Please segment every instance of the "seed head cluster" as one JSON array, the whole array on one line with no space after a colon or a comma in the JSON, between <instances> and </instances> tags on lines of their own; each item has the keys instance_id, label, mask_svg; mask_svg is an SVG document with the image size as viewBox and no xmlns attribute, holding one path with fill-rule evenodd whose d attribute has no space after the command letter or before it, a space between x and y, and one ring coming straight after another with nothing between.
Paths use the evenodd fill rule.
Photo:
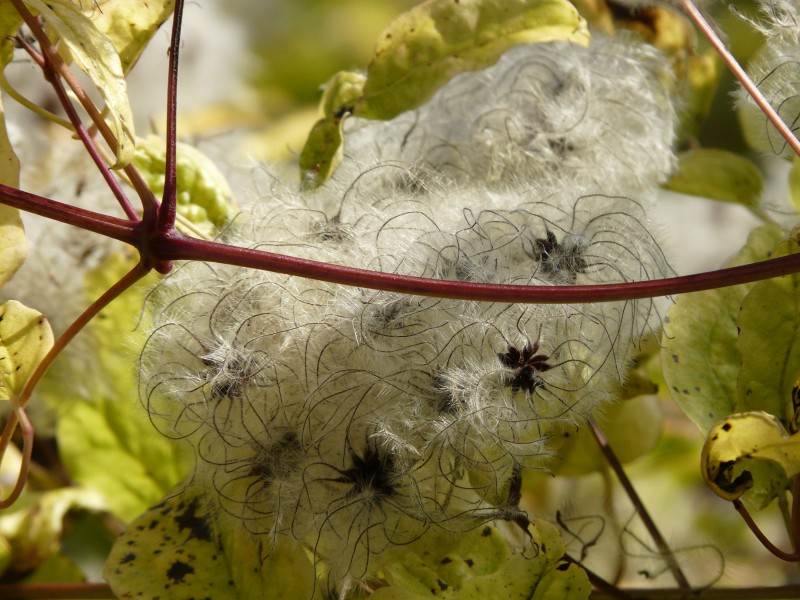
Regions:
<instances>
[{"instance_id":1,"label":"seed head cluster","mask_svg":"<svg viewBox=\"0 0 800 600\"><path fill-rule=\"evenodd\" d=\"M659 324L658 306L651 300L574 305L538 305L469 302L374 291L221 265L189 263L176 270L150 295L151 331L141 359L141 398L154 424L165 436L189 441L199 457L193 482L219 511L240 521L267 551L279 536L291 536L307 545L327 568L334 588L372 577L384 552L418 539L433 529L465 531L494 518L525 522L519 503L520 473L553 464L557 440L615 397L640 336ZM670 271L645 214L653 186L670 172L673 119L663 62L650 51L635 45L602 41L587 49L565 44L522 46L509 51L493 68L457 76L426 105L386 123L350 122L343 164L329 183L311 194L275 182L268 198L247 207L224 235L227 242L300 257L406 275L462 281L553 286L633 281L666 276Z\"/></svg>"}]
</instances>

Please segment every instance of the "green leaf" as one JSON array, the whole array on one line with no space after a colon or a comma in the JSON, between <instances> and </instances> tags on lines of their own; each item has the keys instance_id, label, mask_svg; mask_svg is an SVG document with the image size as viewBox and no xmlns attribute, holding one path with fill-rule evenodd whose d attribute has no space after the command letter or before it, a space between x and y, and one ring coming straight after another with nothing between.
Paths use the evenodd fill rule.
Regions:
<instances>
[{"instance_id":1,"label":"green leaf","mask_svg":"<svg viewBox=\"0 0 800 600\"><path fill-rule=\"evenodd\" d=\"M398 17L380 35L365 77L357 73L343 72L329 80L321 105L324 117L313 128L299 159L304 186L312 188L324 182L337 166L341 156L342 122L349 114L368 119L387 120L423 104L454 76L462 72L485 68L495 63L504 52L515 45L563 41L587 45L589 40L587 25L572 4L564 0L428 0Z\"/></svg>"},{"instance_id":2,"label":"green leaf","mask_svg":"<svg viewBox=\"0 0 800 600\"><path fill-rule=\"evenodd\" d=\"M776 417L763 411L752 411L733 414L719 423L710 430L702 451L701 464L702 473L709 486L720 496L728 500L738 499L745 491L756 485L785 489L786 479L800 473L800 432L790 436ZM756 481L753 472L744 468L760 460L773 461L781 466L786 476L775 482Z\"/></svg>"},{"instance_id":3,"label":"green leaf","mask_svg":"<svg viewBox=\"0 0 800 600\"><path fill-rule=\"evenodd\" d=\"M47 319L39 312L12 300L0 304L0 400L13 400L19 394L38 365L53 345L53 335Z\"/></svg>"},{"instance_id":4,"label":"green leaf","mask_svg":"<svg viewBox=\"0 0 800 600\"><path fill-rule=\"evenodd\" d=\"M357 103L362 96L367 76L359 73L342 71L338 73L331 78L325 86L325 90L320 105L324 116L330 118L341 118L345 114L353 111Z\"/></svg>"},{"instance_id":5,"label":"green leaf","mask_svg":"<svg viewBox=\"0 0 800 600\"><path fill-rule=\"evenodd\" d=\"M342 155L342 119L334 118L324 118L316 123L311 131L300 155L299 164L303 179L303 186L307 189L314 189L323 183L336 168L341 161Z\"/></svg>"},{"instance_id":6,"label":"green leaf","mask_svg":"<svg viewBox=\"0 0 800 600\"><path fill-rule=\"evenodd\" d=\"M398 17L381 34L368 69L362 98L355 112L358 116L377 119L389 119L424 103L445 83L458 73L484 68L494 63L508 49L518 44L563 41L588 44L589 36L586 24L571 4L563 0L428 0Z\"/></svg>"},{"instance_id":7,"label":"green leaf","mask_svg":"<svg viewBox=\"0 0 800 600\"><path fill-rule=\"evenodd\" d=\"M63 488L39 494L29 494L14 512L4 512L0 519L0 535L10 541L13 553L10 563L16 571L25 572L37 568L44 561L58 552L63 531L63 521L67 513L72 510L83 510L100 511L106 508L102 497L94 491L80 488Z\"/></svg>"},{"instance_id":8,"label":"green leaf","mask_svg":"<svg viewBox=\"0 0 800 600\"><path fill-rule=\"evenodd\" d=\"M141 409L131 396L131 388L127 388L126 393L112 398L97 396L94 402L74 402L57 423L57 434L62 458L66 468L73 480L102 494L111 512L126 522L133 518L162 497L166 491L185 475L185 467L178 448L159 436L141 413Z\"/></svg>"},{"instance_id":9,"label":"green leaf","mask_svg":"<svg viewBox=\"0 0 800 600\"><path fill-rule=\"evenodd\" d=\"M99 492L106 500L109 510L125 521L129 521L157 502L185 476L188 462L181 446L164 438L156 432L142 410L137 397L136 365L145 334L135 330L145 294L155 278L148 278L129 289L101 312L82 333L90 339L80 357L81 363L66 364L65 371L52 371L40 387L40 393L50 406L58 406L60 415L57 427L60 454L71 479ZM108 288L133 266L135 258L121 254L111 256L87 276L87 297L93 299ZM65 385L63 381L78 369L82 374L82 386Z\"/></svg>"},{"instance_id":10,"label":"green leaf","mask_svg":"<svg viewBox=\"0 0 800 600\"><path fill-rule=\"evenodd\" d=\"M575 564L563 562L553 569L546 573L537 586L531 600L576 600L581 598L588 599L593 589L585 571Z\"/></svg>"},{"instance_id":11,"label":"green leaf","mask_svg":"<svg viewBox=\"0 0 800 600\"><path fill-rule=\"evenodd\" d=\"M102 0L98 2L94 2L85 10L85 14L90 17L99 31L107 35L119 54L123 72L127 74L136 62L153 35L173 13L175 0L149 0L145 2L132 3L128 0Z\"/></svg>"},{"instance_id":12,"label":"green leaf","mask_svg":"<svg viewBox=\"0 0 800 600\"><path fill-rule=\"evenodd\" d=\"M789 180L790 198L792 205L797 212L800 212L800 157L795 157L793 160L791 169L789 175Z\"/></svg>"},{"instance_id":13,"label":"green leaf","mask_svg":"<svg viewBox=\"0 0 800 600\"><path fill-rule=\"evenodd\" d=\"M390 560L384 559L383 571L388 585L377 589L370 597L376 600L418 600L434 596L444 599L484 600L529 599L540 586L544 586L539 598L550 598L548 591L554 592L557 599L561 590L570 589L570 595L560 597L574 599L589 598L590 588L586 575L581 569L569 570L562 561L564 546L557 529L546 522L535 521L528 527L534 549L531 556L511 551L507 541L498 529L489 525L458 535L433 530L417 542L392 553Z\"/></svg>"},{"instance_id":14,"label":"green leaf","mask_svg":"<svg viewBox=\"0 0 800 600\"><path fill-rule=\"evenodd\" d=\"M792 399L793 389L800 374L800 274L769 279L754 284L743 300L738 318L740 332L738 341L742 362L737 381L736 412L764 411L790 424L794 418ZM794 234L792 239L779 244L771 254L775 257L796 253L800 248Z\"/></svg>"},{"instance_id":15,"label":"green leaf","mask_svg":"<svg viewBox=\"0 0 800 600\"><path fill-rule=\"evenodd\" d=\"M654 395L642 395L635 398L620 400L608 407L598 419L598 423L611 447L619 460L624 464L630 462L654 449L660 439L663 419L663 411L660 399ZM556 475L576 476L602 470L607 467L607 462L598 450L597 442L588 427L582 427L576 434L572 435L565 444L560 447L558 452L562 459L553 470Z\"/></svg>"},{"instance_id":16,"label":"green leaf","mask_svg":"<svg viewBox=\"0 0 800 600\"><path fill-rule=\"evenodd\" d=\"M9 2L4 2L0 4L0 65L3 68L13 60L14 48L14 42L12 38L16 35L23 21L15 7Z\"/></svg>"},{"instance_id":17,"label":"green leaf","mask_svg":"<svg viewBox=\"0 0 800 600\"><path fill-rule=\"evenodd\" d=\"M234 212L231 190L225 178L213 162L204 154L188 144L177 143L177 183L178 187L177 204L178 214L189 221L203 236L212 236L229 221ZM165 179L166 157L166 148L164 140L151 134L145 139L138 139L133 159L133 163L140 172L151 190L157 195L163 195Z\"/></svg>"},{"instance_id":18,"label":"green leaf","mask_svg":"<svg viewBox=\"0 0 800 600\"><path fill-rule=\"evenodd\" d=\"M737 341L737 319L741 303L753 283L679 296L664 321L661 356L663 374L673 397L681 410L705 433L722 418L734 412L738 374L741 358ZM734 266L765 259L784 235L781 229L775 226L764 226L752 231L745 246L727 265Z\"/></svg>"},{"instance_id":19,"label":"green leaf","mask_svg":"<svg viewBox=\"0 0 800 600\"><path fill-rule=\"evenodd\" d=\"M19 210L0 204L0 287L9 281L25 260L27 252L27 244ZM0 94L0 183L17 188L19 187L19 174L20 168L19 161L10 142L5 124L5 115L2 103L2 98ZM4 9L0 8L0 17Z\"/></svg>"},{"instance_id":20,"label":"green leaf","mask_svg":"<svg viewBox=\"0 0 800 600\"><path fill-rule=\"evenodd\" d=\"M111 129L117 141L115 169L128 165L133 157L135 135L132 111L129 102L126 83L120 58L111 39L99 30L91 20L81 13L79 7L68 0L25 0L26 4L39 13L44 19L49 27L56 31L69 50L71 57L81 69L86 73L103 97L110 120Z\"/></svg>"},{"instance_id":21,"label":"green leaf","mask_svg":"<svg viewBox=\"0 0 800 600\"><path fill-rule=\"evenodd\" d=\"M679 154L679 167L677 171L665 185L666 188L676 192L713 199L725 202L741 204L753 209L760 205L763 188L763 179L760 169L749 159L729 151L716 149L698 149Z\"/></svg>"},{"instance_id":22,"label":"green leaf","mask_svg":"<svg viewBox=\"0 0 800 600\"><path fill-rule=\"evenodd\" d=\"M86 577L80 567L68 557L61 554L53 554L43 561L33 573L23 579L20 584L25 585L55 583L61 584L66 583L80 583L86 581Z\"/></svg>"},{"instance_id":23,"label":"green leaf","mask_svg":"<svg viewBox=\"0 0 800 600\"><path fill-rule=\"evenodd\" d=\"M299 598L310 600L322 598L321 585L314 590L315 578L314 568L301 545L292 539L286 538L280 540L265 559L267 547L243 529L240 523L209 509L200 490L190 486L185 491L174 494L136 519L117 540L106 563L105 576L118 598L160 598L164 600L211 597L222 600L252 597L256 590L269 590L270 598Z\"/></svg>"}]
</instances>

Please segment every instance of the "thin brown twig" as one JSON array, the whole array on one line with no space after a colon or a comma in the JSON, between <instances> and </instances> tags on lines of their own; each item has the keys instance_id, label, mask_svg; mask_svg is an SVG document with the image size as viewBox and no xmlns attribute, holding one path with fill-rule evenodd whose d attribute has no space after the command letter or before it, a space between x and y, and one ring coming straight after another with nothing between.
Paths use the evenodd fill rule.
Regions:
<instances>
[{"instance_id":1,"label":"thin brown twig","mask_svg":"<svg viewBox=\"0 0 800 600\"><path fill-rule=\"evenodd\" d=\"M690 584L677 561L674 554L646 509L642 501L599 427L594 421L589 421L590 428L604 456L616 475L648 532L665 560L669 569L681 590L688 593L692 589Z\"/></svg>"}]
</instances>

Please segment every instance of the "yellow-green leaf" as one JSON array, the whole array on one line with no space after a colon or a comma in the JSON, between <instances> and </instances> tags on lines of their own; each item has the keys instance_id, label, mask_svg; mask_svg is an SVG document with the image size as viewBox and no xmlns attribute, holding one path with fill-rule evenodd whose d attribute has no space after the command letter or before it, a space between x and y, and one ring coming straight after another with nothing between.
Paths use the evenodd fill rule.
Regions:
<instances>
[{"instance_id":1,"label":"yellow-green leaf","mask_svg":"<svg viewBox=\"0 0 800 600\"><path fill-rule=\"evenodd\" d=\"M800 434L789 435L776 417L763 411L752 411L731 415L716 425L710 430L702 451L701 462L702 473L709 486L720 496L729 500L737 499L747 490L757 483L763 486L769 482L756 482L751 470L747 470L744 461L768 460L779 464L788 478L800 472Z\"/></svg>"},{"instance_id":2,"label":"yellow-green leaf","mask_svg":"<svg viewBox=\"0 0 800 600\"><path fill-rule=\"evenodd\" d=\"M363 91L366 80L365 76L359 73L342 71L333 76L325 86L325 90L320 105L324 116L330 118L341 118L346 112L352 112L357 102L363 95Z\"/></svg>"},{"instance_id":3,"label":"yellow-green leaf","mask_svg":"<svg viewBox=\"0 0 800 600\"><path fill-rule=\"evenodd\" d=\"M190 222L195 229L205 236L214 236L232 217L235 209L232 199L232 193L227 181L211 159L189 144L177 143L177 206L178 214ZM137 140L133 163L140 172L151 190L157 195L163 195L165 179L166 157L166 142L157 136L150 135L146 138Z\"/></svg>"},{"instance_id":4,"label":"yellow-green leaf","mask_svg":"<svg viewBox=\"0 0 800 600\"><path fill-rule=\"evenodd\" d=\"M98 396L94 402L77 402L68 395L63 398L68 404L68 408L58 421L57 431L62 459L71 478L86 487L102 494L110 512L124 521L129 521L158 499L186 473L185 460L181 460L180 448L161 437L142 416L130 387L128 393L111 398Z\"/></svg>"},{"instance_id":5,"label":"yellow-green leaf","mask_svg":"<svg viewBox=\"0 0 800 600\"><path fill-rule=\"evenodd\" d=\"M119 55L111 39L99 30L93 21L80 12L80 7L68 0L24 0L28 5L42 16L49 27L57 33L68 48L72 59L89 77L103 97L109 117L112 132L117 141L115 168L120 168L130 163L134 150L134 122L127 92L127 87Z\"/></svg>"},{"instance_id":6,"label":"yellow-green leaf","mask_svg":"<svg viewBox=\"0 0 800 600\"><path fill-rule=\"evenodd\" d=\"M529 527L531 549L525 554L511 551L507 541L498 529L489 525L455 536L444 531L431 531L422 539L393 553L390 560L385 561L382 569L388 585L377 589L370 597L376 600L420 600L434 595L439 598L457 600L486 600L529 599L540 584L555 591L571 588L574 594L562 597L578 600L588 598L590 588L578 572L570 572L567 576L551 575L554 571L561 573L565 565L560 562L564 553L564 546L557 529L546 522L534 521Z\"/></svg>"},{"instance_id":7,"label":"yellow-green leaf","mask_svg":"<svg viewBox=\"0 0 800 600\"><path fill-rule=\"evenodd\" d=\"M737 342L737 320L741 302L753 284L735 286L683 295L678 298L664 321L661 356L662 372L674 399L688 417L704 432L724 417L734 412L738 371L742 361ZM763 226L751 232L746 244L727 266L734 266L766 259L785 234L777 226Z\"/></svg>"},{"instance_id":8,"label":"yellow-green leaf","mask_svg":"<svg viewBox=\"0 0 800 600\"><path fill-rule=\"evenodd\" d=\"M334 118L324 118L317 122L312 129L300 155L299 164L301 171L303 186L307 189L316 188L324 182L338 165L342 157L342 119Z\"/></svg>"},{"instance_id":9,"label":"yellow-green leaf","mask_svg":"<svg viewBox=\"0 0 800 600\"><path fill-rule=\"evenodd\" d=\"M738 342L742 360L737 381L736 412L760 410L772 414L787 424L792 422L794 413L792 402L793 389L800 372L800 275L789 275L759 282L753 285L750 291L743 299L738 317L740 332ZM776 257L798 252L799 246L793 235L789 240L780 243L771 255Z\"/></svg>"},{"instance_id":10,"label":"yellow-green leaf","mask_svg":"<svg viewBox=\"0 0 800 600\"><path fill-rule=\"evenodd\" d=\"M564 41L588 44L589 36L586 24L572 4L563 0L428 0L398 17L381 34L368 69L363 96L355 113L363 118L388 119L423 104L446 82L460 72L484 68L492 64L509 48L519 44Z\"/></svg>"},{"instance_id":11,"label":"yellow-green leaf","mask_svg":"<svg viewBox=\"0 0 800 600\"><path fill-rule=\"evenodd\" d=\"M27 244L22 223L18 209L0 205L0 286L6 283L14 274L24 262L27 252ZM19 161L10 142L5 124L5 116L2 103L2 99L0 95L0 183L17 188L19 184Z\"/></svg>"},{"instance_id":12,"label":"yellow-green leaf","mask_svg":"<svg viewBox=\"0 0 800 600\"><path fill-rule=\"evenodd\" d=\"M246 531L239 522L226 518L210 508L199 489L190 487L183 492L175 493L137 518L116 541L107 561L104 574L118 598L160 598L164 600L211 597L217 600L234 600L267 593L269 598L301 598L305 600L319 600L322 596L322 585L315 586L314 568L301 545L292 539L282 537L265 559L266 546Z\"/></svg>"},{"instance_id":13,"label":"yellow-green leaf","mask_svg":"<svg viewBox=\"0 0 800 600\"><path fill-rule=\"evenodd\" d=\"M729 151L716 149L698 149L679 154L679 169L664 186L668 189L685 194L704 197L726 202L741 204L751 208L759 206L763 189L763 179L760 169L749 159Z\"/></svg>"},{"instance_id":14,"label":"yellow-green leaf","mask_svg":"<svg viewBox=\"0 0 800 600\"><path fill-rule=\"evenodd\" d=\"M72 480L101 493L110 511L123 520L130 520L157 502L186 475L188 462L181 446L161 436L143 414L137 396L136 365L145 334L135 329L144 297L156 278L149 277L128 290L108 306L87 326L82 335L89 341L79 357L70 362L59 361L64 370L53 369L39 388L42 399L60 410L57 431L61 458ZM112 255L86 276L87 303L106 290L136 263L134 258L121 254ZM83 375L82 386L65 385L65 378L72 378L77 370Z\"/></svg>"},{"instance_id":15,"label":"yellow-green leaf","mask_svg":"<svg viewBox=\"0 0 800 600\"><path fill-rule=\"evenodd\" d=\"M23 572L34 569L59 550L63 529L63 519L69 511L77 509L100 511L104 509L105 505L101 496L92 490L71 487L58 489L27 498L25 505L10 513L4 513L0 520L0 536L10 539L13 553L11 563L13 569Z\"/></svg>"},{"instance_id":16,"label":"yellow-green leaf","mask_svg":"<svg viewBox=\"0 0 800 600\"><path fill-rule=\"evenodd\" d=\"M790 199L793 206L797 212L800 212L800 157L795 157L793 160L791 169L789 175L789 179Z\"/></svg>"},{"instance_id":17,"label":"yellow-green leaf","mask_svg":"<svg viewBox=\"0 0 800 600\"><path fill-rule=\"evenodd\" d=\"M173 13L175 0L151 0L133 3L128 0L102 0L98 2L93 2L84 11L92 20L99 31L107 35L114 45L119 55L123 72L127 74L133 66L152 37L159 28Z\"/></svg>"},{"instance_id":18,"label":"yellow-green leaf","mask_svg":"<svg viewBox=\"0 0 800 600\"><path fill-rule=\"evenodd\" d=\"M39 312L12 300L0 304L0 400L13 400L19 394L37 366L53 345L53 335L47 319Z\"/></svg>"},{"instance_id":19,"label":"yellow-green leaf","mask_svg":"<svg viewBox=\"0 0 800 600\"><path fill-rule=\"evenodd\" d=\"M11 2L4 2L0 4L0 67L3 68L13 59L14 47L14 43L11 38L16 35L23 21L21 17Z\"/></svg>"},{"instance_id":20,"label":"yellow-green leaf","mask_svg":"<svg viewBox=\"0 0 800 600\"><path fill-rule=\"evenodd\" d=\"M537 586L531 600L572 600L589 599L592 587L586 572L577 565L564 562L547 572Z\"/></svg>"}]
</instances>

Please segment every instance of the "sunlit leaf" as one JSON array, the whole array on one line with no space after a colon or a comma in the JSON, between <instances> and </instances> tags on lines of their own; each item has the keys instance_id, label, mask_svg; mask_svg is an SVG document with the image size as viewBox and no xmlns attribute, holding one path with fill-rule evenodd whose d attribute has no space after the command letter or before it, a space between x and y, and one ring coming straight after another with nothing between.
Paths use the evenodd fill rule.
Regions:
<instances>
[{"instance_id":1,"label":"sunlit leaf","mask_svg":"<svg viewBox=\"0 0 800 600\"><path fill-rule=\"evenodd\" d=\"M33 573L23 579L20 583L24 585L55 583L80 583L86 581L86 576L78 565L68 557L61 554L52 554L39 565Z\"/></svg>"},{"instance_id":2,"label":"sunlit leaf","mask_svg":"<svg viewBox=\"0 0 800 600\"><path fill-rule=\"evenodd\" d=\"M13 60L14 41L10 38L16 34L23 21L21 17L13 5L9 2L0 3L0 66L3 68Z\"/></svg>"},{"instance_id":3,"label":"sunlit leaf","mask_svg":"<svg viewBox=\"0 0 800 600\"><path fill-rule=\"evenodd\" d=\"M380 600L417 600L434 596L445 599L488 600L529 599L540 584L544 590L536 598L558 597L574 599L589 598L590 588L586 575L581 569L569 570L560 561L564 553L564 546L557 529L548 523L535 521L529 528L533 550L529 549L531 555L511 551L507 541L498 529L488 525L457 536L442 532L435 532L394 554L395 560L386 562L383 567L387 586L378 588L370 597ZM563 590L569 590L569 595L560 595Z\"/></svg>"},{"instance_id":4,"label":"sunlit leaf","mask_svg":"<svg viewBox=\"0 0 800 600\"><path fill-rule=\"evenodd\" d=\"M189 144L177 143L177 184L178 188L177 203L178 214L184 217L206 236L211 236L227 223L233 214L232 193L225 178L213 162L204 154ZM151 134L146 138L137 140L133 163L140 172L152 191L159 196L163 194L165 179L166 157L166 148L164 140Z\"/></svg>"},{"instance_id":5,"label":"sunlit leaf","mask_svg":"<svg viewBox=\"0 0 800 600\"><path fill-rule=\"evenodd\" d=\"M171 16L175 4L175 0L151 0L133 3L128 0L103 0L93 3L83 12L92 19L99 31L107 35L114 45L119 55L123 72L127 74L135 63L152 37L162 24Z\"/></svg>"},{"instance_id":6,"label":"sunlit leaf","mask_svg":"<svg viewBox=\"0 0 800 600\"><path fill-rule=\"evenodd\" d=\"M742 361L737 380L736 412L741 412L758 410L767 412L788 423L793 419L792 392L800 371L800 275L791 275L757 282L743 300L738 318L740 332L738 340ZM776 257L798 252L797 240L791 239L778 245L772 255Z\"/></svg>"},{"instance_id":7,"label":"sunlit leaf","mask_svg":"<svg viewBox=\"0 0 800 600\"><path fill-rule=\"evenodd\" d=\"M299 164L303 178L303 183L306 188L313 188L324 182L337 167L342 157L342 120L325 118L316 123L309 134L299 159Z\"/></svg>"},{"instance_id":8,"label":"sunlit leaf","mask_svg":"<svg viewBox=\"0 0 800 600\"><path fill-rule=\"evenodd\" d=\"M6 283L14 274L23 263L27 253L27 245L19 210L0 204L0 286ZM2 99L0 95L0 183L13 187L19 187L19 161L9 140L5 124L5 115L2 103ZM0 7L0 17L5 10Z\"/></svg>"},{"instance_id":9,"label":"sunlit leaf","mask_svg":"<svg viewBox=\"0 0 800 600\"><path fill-rule=\"evenodd\" d=\"M484 68L496 62L505 51L518 44L560 41L588 44L589 36L586 23L571 3L561 0L428 0L399 16L380 35L365 77L356 73L340 73L330 80L322 104L323 117L311 131L300 158L303 181L308 188L321 184L335 168L341 153L343 119L350 114L369 119L387 120L421 105L432 97L438 89L459 73Z\"/></svg>"},{"instance_id":10,"label":"sunlit leaf","mask_svg":"<svg viewBox=\"0 0 800 600\"><path fill-rule=\"evenodd\" d=\"M137 387L135 366L144 335L135 329L144 296L152 279L132 287L102 311L83 333L91 339L88 356L84 353L81 358L86 364L70 365L67 373L54 372L41 386L40 392L49 405L61 407L57 431L60 454L70 476L75 481L102 494L111 512L127 522L157 502L185 476L187 467L180 445L169 442L155 431L150 423L142 414L136 392ZM119 254L111 256L87 277L87 297L94 299L111 285L135 263L133 258ZM64 385L64 381L78 367L84 375L82 386Z\"/></svg>"},{"instance_id":11,"label":"sunlit leaf","mask_svg":"<svg viewBox=\"0 0 800 600\"><path fill-rule=\"evenodd\" d=\"M531 600L575 600L590 597L592 587L585 571L575 564L563 562L554 569L547 572L538 584Z\"/></svg>"},{"instance_id":12,"label":"sunlit leaf","mask_svg":"<svg viewBox=\"0 0 800 600\"><path fill-rule=\"evenodd\" d=\"M13 400L21 391L36 368L53 344L53 335L47 319L39 312L12 300L0 304L0 400Z\"/></svg>"},{"instance_id":13,"label":"sunlit leaf","mask_svg":"<svg viewBox=\"0 0 800 600\"><path fill-rule=\"evenodd\" d=\"M585 22L570 3L562 0L428 0L398 17L381 33L368 69L362 98L355 112L363 118L389 119L407 110L417 107L433 96L437 89L455 75L464 71L484 68L492 64L508 49L518 44L563 41L588 44L589 35Z\"/></svg>"},{"instance_id":14,"label":"sunlit leaf","mask_svg":"<svg viewBox=\"0 0 800 600\"><path fill-rule=\"evenodd\" d=\"M325 86L325 90L320 104L323 116L330 118L340 118L345 114L354 110L356 105L363 95L366 76L360 73L350 72L339 72L331 78Z\"/></svg>"},{"instance_id":15,"label":"sunlit leaf","mask_svg":"<svg viewBox=\"0 0 800 600\"><path fill-rule=\"evenodd\" d=\"M737 499L747 490L757 484L764 486L767 482L757 482L752 471L747 469L747 464L751 465L760 460L773 461L781 466L788 478L800 472L800 433L789 435L779 420L771 414L759 411L732 414L716 425L709 431L703 450L701 460L702 473L709 486L720 496L729 500ZM785 485L785 478L778 484Z\"/></svg>"},{"instance_id":16,"label":"sunlit leaf","mask_svg":"<svg viewBox=\"0 0 800 600\"><path fill-rule=\"evenodd\" d=\"M72 59L87 74L103 97L109 115L111 128L117 143L115 167L122 167L130 163L134 150L134 122L127 92L127 87L120 58L111 39L97 28L93 21L80 12L80 7L68 0L24 0L27 4L44 18L48 26L59 35L68 48Z\"/></svg>"},{"instance_id":17,"label":"sunlit leaf","mask_svg":"<svg viewBox=\"0 0 800 600\"><path fill-rule=\"evenodd\" d=\"M724 417L734 412L737 379L741 358L738 345L737 319L741 303L752 284L747 284L679 296L664 322L661 357L662 370L672 396L687 416L704 432ZM741 251L729 263L729 267L766 259L784 235L780 227L764 226L753 231Z\"/></svg>"},{"instance_id":18,"label":"sunlit leaf","mask_svg":"<svg viewBox=\"0 0 800 600\"><path fill-rule=\"evenodd\" d=\"M795 157L793 160L791 169L789 175L789 181L790 199L792 204L796 211L800 212L800 157Z\"/></svg>"},{"instance_id":19,"label":"sunlit leaf","mask_svg":"<svg viewBox=\"0 0 800 600\"><path fill-rule=\"evenodd\" d=\"M697 149L679 154L679 169L664 186L676 192L754 207L760 205L763 188L763 179L759 168L750 160L737 154L725 150L713 149Z\"/></svg>"},{"instance_id":20,"label":"sunlit leaf","mask_svg":"<svg viewBox=\"0 0 800 600\"><path fill-rule=\"evenodd\" d=\"M190 487L184 491L171 496L136 519L117 540L107 562L104 574L118 598L150 598L159 597L163 600L212 597L216 600L233 600L252 596L255 590L269 590L269 597L314 599L321 598L320 585L314 594L314 568L300 544L289 539L280 540L268 556L263 556L266 548L241 528L239 522L228 520L220 527L217 513L209 510L199 490Z\"/></svg>"},{"instance_id":21,"label":"sunlit leaf","mask_svg":"<svg viewBox=\"0 0 800 600\"><path fill-rule=\"evenodd\" d=\"M157 436L149 422L142 418L130 387L125 392L114 398L96 397L93 402L71 402L69 408L59 420L57 432L63 461L72 479L91 489L99 491L106 500L110 511L125 521L130 520L164 495L165 491L184 475L185 470L176 446ZM69 402L68 394L63 400Z\"/></svg>"}]
</instances>

